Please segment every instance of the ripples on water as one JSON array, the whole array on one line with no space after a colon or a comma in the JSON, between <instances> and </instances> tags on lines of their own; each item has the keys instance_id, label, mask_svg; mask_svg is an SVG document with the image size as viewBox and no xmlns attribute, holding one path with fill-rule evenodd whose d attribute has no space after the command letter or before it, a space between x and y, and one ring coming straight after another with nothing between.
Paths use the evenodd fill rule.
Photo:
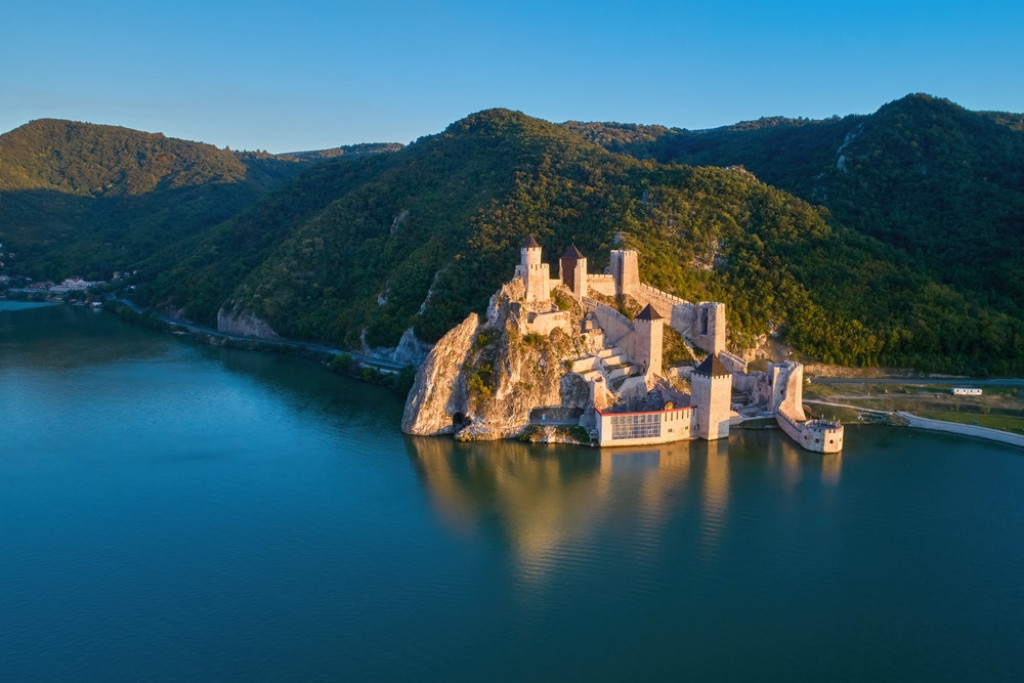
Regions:
<instances>
[{"instance_id":1,"label":"ripples on water","mask_svg":"<svg viewBox=\"0 0 1024 683\"><path fill-rule=\"evenodd\" d=\"M213 349L125 325L108 315L60 307L0 314L0 669L5 680L271 679L348 680L632 680L637 679L938 680L1017 679L1024 599L1019 580L1024 573L1024 462L1019 451L943 435L881 429L850 429L844 454L823 457L798 450L776 432L741 431L726 443L690 442L656 449L619 451L406 438L396 432L402 405L385 391L333 377L314 364L281 357Z\"/></svg>"}]
</instances>

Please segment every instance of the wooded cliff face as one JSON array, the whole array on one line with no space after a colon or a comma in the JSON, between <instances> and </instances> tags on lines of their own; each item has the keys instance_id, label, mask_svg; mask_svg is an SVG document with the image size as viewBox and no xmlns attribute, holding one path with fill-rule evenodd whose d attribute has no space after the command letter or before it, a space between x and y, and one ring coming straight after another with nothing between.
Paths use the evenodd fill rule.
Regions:
<instances>
[{"instance_id":1,"label":"wooded cliff face","mask_svg":"<svg viewBox=\"0 0 1024 683\"><path fill-rule=\"evenodd\" d=\"M288 157L232 152L123 129L39 121L0 137L0 239L4 274L42 279L80 275L95 279L138 269L136 300L214 326L222 309L238 319L260 320L281 336L353 348L394 347L410 328L419 339L434 343L472 312L484 313L490 296L508 277L524 238L532 233L556 255L573 242L600 271L611 247L640 250L642 280L690 301L725 301L736 346L772 333L809 356L830 362L910 366L938 372L1024 372L1024 272L1013 265L1024 260L1024 128L1020 116L968 112L942 100L915 95L885 106L874 115L820 121L772 119L701 132L614 124L552 124L504 109L479 112L404 148L382 147L380 154Z\"/></svg>"}]
</instances>

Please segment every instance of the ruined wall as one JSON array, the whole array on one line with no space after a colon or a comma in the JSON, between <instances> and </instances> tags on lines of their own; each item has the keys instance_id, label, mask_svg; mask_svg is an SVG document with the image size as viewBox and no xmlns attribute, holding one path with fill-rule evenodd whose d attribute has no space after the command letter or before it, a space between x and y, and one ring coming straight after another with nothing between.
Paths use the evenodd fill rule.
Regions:
<instances>
[{"instance_id":1,"label":"ruined wall","mask_svg":"<svg viewBox=\"0 0 1024 683\"><path fill-rule=\"evenodd\" d=\"M773 363L769 364L769 376L771 384L771 399L767 408L772 411L783 411L795 421L802 421L807 420L802 405L803 369L802 364L792 361L784 361L777 364Z\"/></svg>"},{"instance_id":2,"label":"ruined wall","mask_svg":"<svg viewBox=\"0 0 1024 683\"><path fill-rule=\"evenodd\" d=\"M633 296L642 306L651 305L664 319L672 321L674 315L674 310L677 306L688 307L694 306L690 302L640 282L634 290ZM683 334L684 330L676 330Z\"/></svg>"},{"instance_id":3,"label":"ruined wall","mask_svg":"<svg viewBox=\"0 0 1024 683\"><path fill-rule=\"evenodd\" d=\"M545 313L532 313L528 314L526 323L524 330L526 334L539 334L543 336L548 336L555 329L562 329L568 332L570 324L570 318L568 312L564 311L554 311Z\"/></svg>"}]
</instances>

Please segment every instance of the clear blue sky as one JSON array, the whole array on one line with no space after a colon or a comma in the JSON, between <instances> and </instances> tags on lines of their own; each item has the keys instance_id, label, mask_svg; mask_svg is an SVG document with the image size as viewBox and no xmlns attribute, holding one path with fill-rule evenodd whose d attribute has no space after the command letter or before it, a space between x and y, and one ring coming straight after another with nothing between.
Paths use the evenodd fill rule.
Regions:
<instances>
[{"instance_id":1,"label":"clear blue sky","mask_svg":"<svg viewBox=\"0 0 1024 683\"><path fill-rule=\"evenodd\" d=\"M917 91L945 97L971 109L1024 110L1024 2L872 1L863 3L774 1L533 2L442 1L428 2L165 0L12 0L0 14L0 133L37 118L52 117L118 125L240 149L294 151L373 141L408 142L483 108L507 107L551 121L592 120L656 124L700 129L771 115L821 117L872 112L884 103Z\"/></svg>"}]
</instances>

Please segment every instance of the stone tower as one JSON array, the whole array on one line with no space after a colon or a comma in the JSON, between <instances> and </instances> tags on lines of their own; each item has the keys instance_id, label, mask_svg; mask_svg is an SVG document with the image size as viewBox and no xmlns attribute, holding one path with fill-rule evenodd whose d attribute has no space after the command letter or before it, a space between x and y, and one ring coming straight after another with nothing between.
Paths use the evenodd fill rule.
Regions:
<instances>
[{"instance_id":1,"label":"stone tower","mask_svg":"<svg viewBox=\"0 0 1024 683\"><path fill-rule=\"evenodd\" d=\"M531 234L521 248L521 263L516 269L516 276L522 279L525 291L525 297L527 301L545 301L550 297L549 284L549 269L542 261L542 248Z\"/></svg>"},{"instance_id":2,"label":"stone tower","mask_svg":"<svg viewBox=\"0 0 1024 683\"><path fill-rule=\"evenodd\" d=\"M729 433L729 421L731 409L731 393L732 375L715 354L711 354L695 369L691 378L692 402L696 407L697 423L697 435L703 439L712 440L727 437Z\"/></svg>"},{"instance_id":3,"label":"stone tower","mask_svg":"<svg viewBox=\"0 0 1024 683\"><path fill-rule=\"evenodd\" d=\"M559 268L561 282L569 288L578 299L587 296L587 260L572 243L560 259Z\"/></svg>"},{"instance_id":4,"label":"stone tower","mask_svg":"<svg viewBox=\"0 0 1024 683\"><path fill-rule=\"evenodd\" d=\"M641 367L646 377L662 374L662 358L663 328L664 320L649 303L634 319L634 328L636 336L634 362Z\"/></svg>"},{"instance_id":5,"label":"stone tower","mask_svg":"<svg viewBox=\"0 0 1024 683\"><path fill-rule=\"evenodd\" d=\"M615 283L616 295L632 295L640 283L638 271L638 253L634 250L612 250L610 256L610 263L609 268Z\"/></svg>"},{"instance_id":6,"label":"stone tower","mask_svg":"<svg viewBox=\"0 0 1024 683\"><path fill-rule=\"evenodd\" d=\"M697 318L694 331L694 342L713 356L726 349L726 333L727 325L725 313L725 304L717 302L701 302L697 308Z\"/></svg>"}]
</instances>

